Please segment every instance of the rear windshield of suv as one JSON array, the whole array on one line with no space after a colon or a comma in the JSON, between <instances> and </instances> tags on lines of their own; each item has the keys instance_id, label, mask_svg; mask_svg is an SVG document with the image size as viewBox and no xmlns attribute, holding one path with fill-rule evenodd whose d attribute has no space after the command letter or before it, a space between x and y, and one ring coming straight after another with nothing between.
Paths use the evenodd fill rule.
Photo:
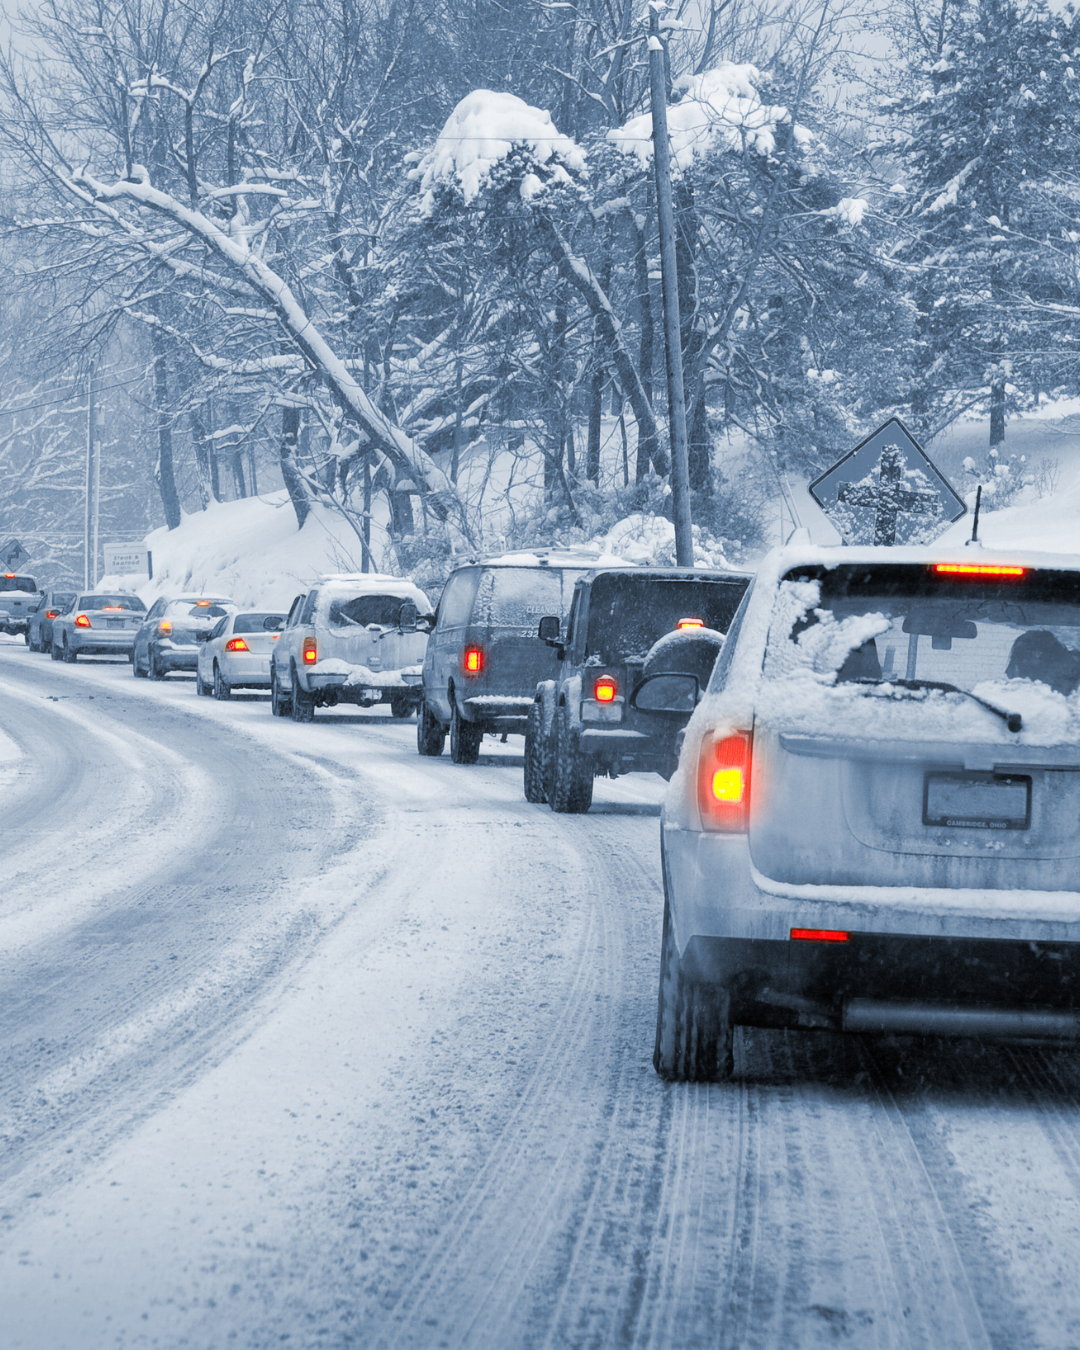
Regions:
<instances>
[{"instance_id":1,"label":"rear windshield of suv","mask_svg":"<svg viewBox=\"0 0 1080 1350\"><path fill-rule=\"evenodd\" d=\"M1044 690L1071 697L1080 687L1080 573L1016 568L1014 575L980 577L936 570L934 565L891 564L874 566L804 567L788 573L780 585L769 634L764 671L767 680L804 673L830 684L919 686L952 685L968 693L983 685L982 696L1008 703L1010 694L1040 684Z\"/></svg>"},{"instance_id":2,"label":"rear windshield of suv","mask_svg":"<svg viewBox=\"0 0 1080 1350\"><path fill-rule=\"evenodd\" d=\"M585 575L585 570L543 567L497 567L484 570L473 607L472 622L478 626L520 630L524 636L536 636L540 619L548 615L567 616L576 580Z\"/></svg>"},{"instance_id":3,"label":"rear windshield of suv","mask_svg":"<svg viewBox=\"0 0 1080 1350\"><path fill-rule=\"evenodd\" d=\"M0 592L27 592L32 593L36 592L36 584L33 578L25 576L12 576L0 575Z\"/></svg>"},{"instance_id":4,"label":"rear windshield of suv","mask_svg":"<svg viewBox=\"0 0 1080 1350\"><path fill-rule=\"evenodd\" d=\"M585 659L597 658L605 664L629 660L643 660L654 643L663 635L675 631L683 619L699 619L705 627L726 633L748 583L743 577L720 581L713 578L670 578L614 574L595 578L590 589Z\"/></svg>"},{"instance_id":5,"label":"rear windshield of suv","mask_svg":"<svg viewBox=\"0 0 1080 1350\"><path fill-rule=\"evenodd\" d=\"M335 599L331 601L329 612L329 623L333 626L344 626L355 625L366 626L374 624L386 628L397 627L402 606L405 602L405 597L374 593L367 593L348 599Z\"/></svg>"}]
</instances>

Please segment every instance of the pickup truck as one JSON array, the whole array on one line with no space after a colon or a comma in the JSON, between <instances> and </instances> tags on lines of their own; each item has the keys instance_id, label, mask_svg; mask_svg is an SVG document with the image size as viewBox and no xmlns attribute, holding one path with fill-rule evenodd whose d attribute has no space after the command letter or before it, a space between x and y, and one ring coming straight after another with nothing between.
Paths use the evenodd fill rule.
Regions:
<instances>
[{"instance_id":1,"label":"pickup truck","mask_svg":"<svg viewBox=\"0 0 1080 1350\"><path fill-rule=\"evenodd\" d=\"M42 596L33 577L12 573L0 574L0 632L13 636L21 634L27 639L30 617L40 604Z\"/></svg>"}]
</instances>

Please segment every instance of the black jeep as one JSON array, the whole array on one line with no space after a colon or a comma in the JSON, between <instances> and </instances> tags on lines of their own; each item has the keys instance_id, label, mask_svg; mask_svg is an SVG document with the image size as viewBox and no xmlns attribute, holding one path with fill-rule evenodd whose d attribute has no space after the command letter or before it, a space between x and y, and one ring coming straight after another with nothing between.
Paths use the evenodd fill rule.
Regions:
<instances>
[{"instance_id":1,"label":"black jeep","mask_svg":"<svg viewBox=\"0 0 1080 1350\"><path fill-rule=\"evenodd\" d=\"M553 647L560 661L557 678L539 683L527 722L524 767L525 797L531 802L547 801L556 812L585 812L591 805L594 777L650 770L669 778L677 764L676 738L694 709L692 701L684 710L650 705L645 678L675 672L695 675L702 690L726 632L751 578L737 573L685 569L624 567L593 570L576 582L565 638L561 637L558 616L550 615L541 620L539 635Z\"/></svg>"}]
</instances>

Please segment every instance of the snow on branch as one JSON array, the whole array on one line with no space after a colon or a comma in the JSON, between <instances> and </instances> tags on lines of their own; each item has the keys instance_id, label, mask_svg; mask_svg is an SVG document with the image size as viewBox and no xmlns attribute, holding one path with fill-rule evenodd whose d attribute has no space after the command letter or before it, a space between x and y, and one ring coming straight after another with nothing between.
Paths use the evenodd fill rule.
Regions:
<instances>
[{"instance_id":1,"label":"snow on branch","mask_svg":"<svg viewBox=\"0 0 1080 1350\"><path fill-rule=\"evenodd\" d=\"M682 80L683 97L667 109L673 164L680 173L688 170L696 157L724 149L738 151L748 146L766 157L775 151L777 126L789 118L787 108L762 102L753 84L760 76L754 65L721 62L716 68ZM643 167L650 165L653 151L651 113L646 113L609 132L608 139L624 153L635 155ZM797 144L806 145L812 138L812 132L797 124L792 129Z\"/></svg>"},{"instance_id":2,"label":"snow on branch","mask_svg":"<svg viewBox=\"0 0 1080 1350\"><path fill-rule=\"evenodd\" d=\"M533 107L511 93L474 90L458 103L431 149L425 153L411 175L420 178L423 195L421 214L430 215L435 203L435 189L440 185L457 187L466 205L470 205L485 187L495 166L510 156L517 146L526 148L538 165L550 168L548 181L569 182L571 175L585 172L586 156L573 139L558 132L548 111ZM526 202L546 185L536 174L526 174L521 183L520 194Z\"/></svg>"}]
</instances>

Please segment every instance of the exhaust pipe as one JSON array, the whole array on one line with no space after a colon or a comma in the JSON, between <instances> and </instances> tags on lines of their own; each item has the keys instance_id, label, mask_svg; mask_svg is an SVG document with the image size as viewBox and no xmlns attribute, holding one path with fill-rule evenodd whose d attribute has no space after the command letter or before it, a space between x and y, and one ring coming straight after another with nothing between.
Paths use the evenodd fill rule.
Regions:
<instances>
[{"instance_id":1,"label":"exhaust pipe","mask_svg":"<svg viewBox=\"0 0 1080 1350\"><path fill-rule=\"evenodd\" d=\"M858 998L847 1001L843 1008L841 1023L843 1031L858 1033L905 1034L945 1037L999 1038L1018 1038L1064 1040L1080 1040L1080 1013L977 1007L965 1008Z\"/></svg>"}]
</instances>

